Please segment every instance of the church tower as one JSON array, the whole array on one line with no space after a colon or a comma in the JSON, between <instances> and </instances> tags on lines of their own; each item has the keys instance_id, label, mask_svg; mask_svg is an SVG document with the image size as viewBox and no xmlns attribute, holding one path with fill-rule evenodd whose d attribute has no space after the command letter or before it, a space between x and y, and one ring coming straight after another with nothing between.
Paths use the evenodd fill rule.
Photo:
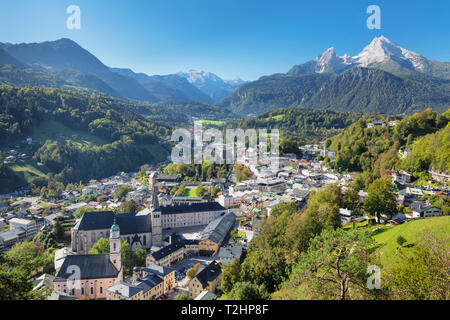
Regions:
<instances>
[{"instance_id":1,"label":"church tower","mask_svg":"<svg viewBox=\"0 0 450 320\"><path fill-rule=\"evenodd\" d=\"M153 191L152 204L151 214L152 234L152 246L162 246L162 220L161 213L158 209L159 205L157 194L157 186L154 185Z\"/></svg>"},{"instance_id":2,"label":"church tower","mask_svg":"<svg viewBox=\"0 0 450 320\"><path fill-rule=\"evenodd\" d=\"M114 216L114 222L110 230L110 260L111 262L118 271L122 271L121 256L121 248L120 233L120 229L118 225L116 223L116 219Z\"/></svg>"}]
</instances>

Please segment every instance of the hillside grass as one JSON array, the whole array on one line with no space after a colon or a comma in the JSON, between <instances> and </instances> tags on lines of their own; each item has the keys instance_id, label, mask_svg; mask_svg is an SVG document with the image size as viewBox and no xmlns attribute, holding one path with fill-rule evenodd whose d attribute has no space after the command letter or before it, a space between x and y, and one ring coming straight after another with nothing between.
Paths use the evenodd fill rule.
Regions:
<instances>
[{"instance_id":1,"label":"hillside grass","mask_svg":"<svg viewBox=\"0 0 450 320\"><path fill-rule=\"evenodd\" d=\"M201 123L201 124L210 125L218 126L222 126L226 124L226 121L222 121L216 120L218 121L212 120L199 120L197 121Z\"/></svg>"},{"instance_id":2,"label":"hillside grass","mask_svg":"<svg viewBox=\"0 0 450 320\"><path fill-rule=\"evenodd\" d=\"M376 231L373 237L377 244L377 248L374 254L379 254L383 271L392 265L396 256L396 248L400 246L397 242L397 239L400 235L408 241L403 244L402 251L411 250L422 236L424 232L431 233L439 237L447 235L450 228L450 216L440 216L429 218L409 221L397 226L383 226ZM272 300L311 300L302 284L295 286L286 286L270 295ZM374 226L368 226L370 229ZM450 247L450 243L446 244ZM360 227L365 228L362 225Z\"/></svg>"},{"instance_id":3,"label":"hillside grass","mask_svg":"<svg viewBox=\"0 0 450 320\"><path fill-rule=\"evenodd\" d=\"M396 254L396 248L400 246L397 242L397 239L400 235L408 241L403 245L403 249L407 250L416 244L424 232L431 233L439 237L448 234L450 227L450 216L438 216L440 217L435 217L405 222L404 224L396 226L385 226L378 230L374 236L375 241L379 244L377 251L380 255L380 259L383 266L388 266L394 258Z\"/></svg>"},{"instance_id":4,"label":"hillside grass","mask_svg":"<svg viewBox=\"0 0 450 320\"><path fill-rule=\"evenodd\" d=\"M100 137L93 135L87 131L82 130L78 130L70 128L59 122L52 120L46 120L39 126L33 130L32 139L44 144L46 140L54 140L62 142L69 141L78 146L94 146L92 145L100 146L108 143L109 142Z\"/></svg>"},{"instance_id":5,"label":"hillside grass","mask_svg":"<svg viewBox=\"0 0 450 320\"><path fill-rule=\"evenodd\" d=\"M33 160L20 160L8 165L12 170L26 181L29 182L30 179L37 176L40 177L47 178L47 176L50 171L47 167Z\"/></svg>"}]
</instances>

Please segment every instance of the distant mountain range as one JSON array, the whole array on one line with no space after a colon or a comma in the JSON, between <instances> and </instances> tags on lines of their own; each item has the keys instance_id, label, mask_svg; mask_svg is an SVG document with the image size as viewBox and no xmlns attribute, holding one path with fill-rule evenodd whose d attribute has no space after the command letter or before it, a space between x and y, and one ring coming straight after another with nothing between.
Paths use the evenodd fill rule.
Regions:
<instances>
[{"instance_id":1,"label":"distant mountain range","mask_svg":"<svg viewBox=\"0 0 450 320\"><path fill-rule=\"evenodd\" d=\"M441 62L427 59L421 55L400 46L383 36L373 38L373 41L367 46L357 56L351 57L347 55L337 57L334 47L328 49L314 60L309 61L301 65L295 66L287 73L291 75L319 73L338 73L355 66L371 68L376 68L390 72L413 71L424 73L428 75L450 80L450 62Z\"/></svg>"},{"instance_id":2,"label":"distant mountain range","mask_svg":"<svg viewBox=\"0 0 450 320\"><path fill-rule=\"evenodd\" d=\"M277 108L296 107L370 113L409 114L431 107L441 112L450 108L450 63L430 60L416 53L405 49L382 36L375 39L356 56L337 56L334 48L330 48L315 59L294 67L285 74L278 74L262 77L256 81L244 84L232 94L219 102L221 106L228 107L234 112L241 115L257 115Z\"/></svg>"},{"instance_id":3,"label":"distant mountain range","mask_svg":"<svg viewBox=\"0 0 450 320\"><path fill-rule=\"evenodd\" d=\"M183 102L192 101L211 104L233 92L233 88L237 87L241 80L227 82L216 76L219 90L209 86L202 90L203 86L192 83L180 75L149 76L143 73L136 73L129 69L111 68L102 63L99 59L70 39L59 39L61 40L38 43L24 43L20 44L0 43L0 83L22 86L50 86L60 88L72 88L99 92L118 97L154 103L159 102ZM223 89L223 93L216 93Z\"/></svg>"},{"instance_id":4,"label":"distant mountain range","mask_svg":"<svg viewBox=\"0 0 450 320\"><path fill-rule=\"evenodd\" d=\"M172 101L177 102L194 101L209 104L213 104L214 102L209 95L199 89L190 83L184 78L174 74L172 75L161 75L149 76L143 73L136 73L129 69L111 68L112 71L125 76L130 77L136 80L148 91L155 96L161 101Z\"/></svg>"},{"instance_id":5,"label":"distant mountain range","mask_svg":"<svg viewBox=\"0 0 450 320\"><path fill-rule=\"evenodd\" d=\"M71 74L71 71L86 73L91 75L86 77L92 79L92 75L97 78L96 83L102 81L102 87L108 88L107 93L116 92L120 97L152 102L160 101L146 90L135 80L131 78L122 76L113 72L97 58L86 50L70 39L62 39L57 41L39 43L5 44L0 44L0 48L2 48L19 61L37 71L53 74L57 73L61 79L70 83L71 78L78 77ZM76 83L73 85L79 85L86 88L97 90L97 87L91 88L89 82ZM58 72L64 68L64 73Z\"/></svg>"},{"instance_id":6,"label":"distant mountain range","mask_svg":"<svg viewBox=\"0 0 450 320\"><path fill-rule=\"evenodd\" d=\"M352 57L348 55L338 56L334 48L330 48L313 60L293 67L287 72L263 77L253 82L246 82L238 78L234 80L224 80L210 72L192 70L175 74L151 76L124 68L111 68L102 63L99 59L70 39L62 39L50 42L21 44L0 43L0 84L7 84L15 86L41 86L103 93L111 96L167 106L167 104L192 106L196 103L221 106L240 116L257 115L279 108L299 107L313 109L325 109L368 113L409 114L431 107L441 112L450 107L450 63L431 60L404 48L382 36L376 38L357 55Z\"/></svg>"},{"instance_id":7,"label":"distant mountain range","mask_svg":"<svg viewBox=\"0 0 450 320\"><path fill-rule=\"evenodd\" d=\"M219 77L213 73L201 71L193 70L188 71L190 72L184 73L181 72L177 74L182 77L202 91L206 93L214 102L218 102L218 101L234 92L237 88L246 82L239 78L232 80L224 80Z\"/></svg>"}]
</instances>

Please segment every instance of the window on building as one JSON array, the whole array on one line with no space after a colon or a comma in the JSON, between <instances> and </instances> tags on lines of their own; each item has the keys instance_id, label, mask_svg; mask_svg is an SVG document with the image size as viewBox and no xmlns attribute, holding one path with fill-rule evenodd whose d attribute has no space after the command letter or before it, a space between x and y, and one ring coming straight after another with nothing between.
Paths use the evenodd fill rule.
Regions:
<instances>
[{"instance_id":1,"label":"window on building","mask_svg":"<svg viewBox=\"0 0 450 320\"><path fill-rule=\"evenodd\" d=\"M90 291L91 293L92 296L94 294L94 290L92 286Z\"/></svg>"}]
</instances>

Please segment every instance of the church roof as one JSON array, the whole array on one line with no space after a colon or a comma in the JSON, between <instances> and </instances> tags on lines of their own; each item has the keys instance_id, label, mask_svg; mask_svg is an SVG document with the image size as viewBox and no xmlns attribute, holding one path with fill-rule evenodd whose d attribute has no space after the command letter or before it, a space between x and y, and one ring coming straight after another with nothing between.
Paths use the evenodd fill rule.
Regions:
<instances>
[{"instance_id":1,"label":"church roof","mask_svg":"<svg viewBox=\"0 0 450 320\"><path fill-rule=\"evenodd\" d=\"M73 270L67 270L71 267L75 266L79 267L81 272L80 277L81 280L90 279L112 278L116 278L119 272L110 261L110 254L96 254L94 255L68 255L65 259L63 264L58 272L56 276L55 281L62 280L67 280L71 276L73 276L74 272Z\"/></svg>"},{"instance_id":2,"label":"church roof","mask_svg":"<svg viewBox=\"0 0 450 320\"><path fill-rule=\"evenodd\" d=\"M104 212L86 212L83 216L78 226L78 230L82 231L97 230L101 230L110 229L114 222L114 217L116 217L116 222L120 229L121 235L133 234L140 233L146 233L151 232L151 217L147 215L148 216L137 216L136 213L122 214L116 214L110 211Z\"/></svg>"},{"instance_id":3,"label":"church roof","mask_svg":"<svg viewBox=\"0 0 450 320\"><path fill-rule=\"evenodd\" d=\"M120 232L120 228L118 224L117 226L116 219L117 218L114 218L114 223L111 227L111 232Z\"/></svg>"},{"instance_id":4,"label":"church roof","mask_svg":"<svg viewBox=\"0 0 450 320\"><path fill-rule=\"evenodd\" d=\"M226 209L221 205L217 202L205 202L201 203L180 204L176 204L167 206L160 206L154 211L158 211L162 214L174 214L191 213L195 212L218 211L225 211Z\"/></svg>"}]
</instances>

